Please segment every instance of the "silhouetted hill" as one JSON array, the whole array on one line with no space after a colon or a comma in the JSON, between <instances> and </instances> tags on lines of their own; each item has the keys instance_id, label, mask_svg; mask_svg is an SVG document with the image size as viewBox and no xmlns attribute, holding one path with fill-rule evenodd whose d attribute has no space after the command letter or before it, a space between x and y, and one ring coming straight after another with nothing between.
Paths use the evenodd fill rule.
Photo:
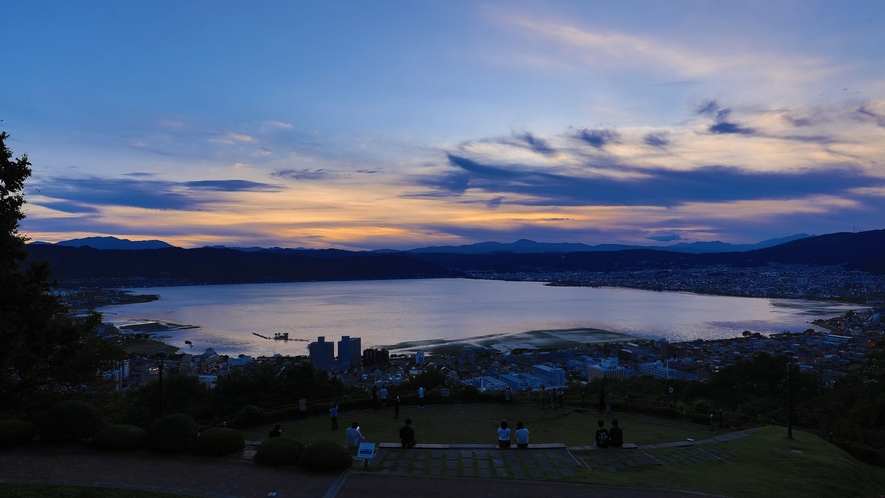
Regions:
<instances>
[{"instance_id":1,"label":"silhouetted hill","mask_svg":"<svg viewBox=\"0 0 885 498\"><path fill-rule=\"evenodd\" d=\"M412 253L413 257L457 271L488 270L500 272L539 271L546 269L557 271L572 270L600 271L630 269L705 266L712 265L747 266L762 266L769 263L823 265L844 265L848 268L879 274L885 273L885 230L855 233L841 233L805 238L768 248L744 252L712 253L696 254L647 249L637 249L607 252L592 252L525 254L505 253L483 254L433 253Z\"/></svg>"},{"instance_id":2,"label":"silhouetted hill","mask_svg":"<svg viewBox=\"0 0 885 498\"><path fill-rule=\"evenodd\" d=\"M839 233L805 238L768 248L744 252L694 254L650 249L559 253L525 253L503 252L475 254L451 253L385 253L353 252L338 250L270 249L251 252L223 248L128 250L99 250L91 248L40 244L28 244L28 249L35 260L50 259L54 275L62 284L115 285L168 285L220 283L275 282L439 277L456 276L471 270L484 270L502 273L560 271L603 271L657 268L686 268L716 265L756 267L772 263L817 265L844 265L848 268L885 275L885 230L856 233Z\"/></svg>"},{"instance_id":3,"label":"silhouetted hill","mask_svg":"<svg viewBox=\"0 0 885 498\"><path fill-rule=\"evenodd\" d=\"M75 247L89 247L102 250L107 249L134 250L170 248L174 246L159 240L132 241L128 239L121 239L114 237L86 237L88 238L75 239L59 242L55 245Z\"/></svg>"},{"instance_id":4,"label":"silhouetted hill","mask_svg":"<svg viewBox=\"0 0 885 498\"><path fill-rule=\"evenodd\" d=\"M70 247L30 243L27 247L31 260L50 260L54 278L65 284L118 285L163 285L309 281L353 280L442 277L451 275L446 269L402 255L383 255L352 253L348 256L331 259L320 257L312 258L297 254L251 253L230 249L203 248L195 249L174 248L134 251L122 250L98 250L87 247Z\"/></svg>"}]
</instances>

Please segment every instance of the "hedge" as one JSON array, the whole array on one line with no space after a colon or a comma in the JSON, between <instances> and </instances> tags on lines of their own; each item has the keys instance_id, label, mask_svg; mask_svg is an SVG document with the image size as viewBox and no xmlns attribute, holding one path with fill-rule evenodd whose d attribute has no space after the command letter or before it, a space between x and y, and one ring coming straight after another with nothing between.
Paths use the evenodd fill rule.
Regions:
<instances>
[{"instance_id":1,"label":"hedge","mask_svg":"<svg viewBox=\"0 0 885 498\"><path fill-rule=\"evenodd\" d=\"M94 435L91 440L91 445L96 448L106 450L134 450L142 448L145 444L147 434L145 430L133 425L119 424L105 427Z\"/></svg>"},{"instance_id":2,"label":"hedge","mask_svg":"<svg viewBox=\"0 0 885 498\"><path fill-rule=\"evenodd\" d=\"M191 448L197 437L198 433L196 421L191 417L181 413L169 415L156 422L147 432L146 447L152 451L174 453L182 452Z\"/></svg>"},{"instance_id":3,"label":"hedge","mask_svg":"<svg viewBox=\"0 0 885 498\"><path fill-rule=\"evenodd\" d=\"M7 447L22 444L31 440L38 434L38 427L33 423L28 421L18 420L0 420L0 447Z\"/></svg>"},{"instance_id":4,"label":"hedge","mask_svg":"<svg viewBox=\"0 0 885 498\"><path fill-rule=\"evenodd\" d=\"M208 456L219 456L236 452L245 449L245 440L242 434L238 430L227 428L210 428L200 433L193 445L192 452L196 454Z\"/></svg>"},{"instance_id":5,"label":"hedge","mask_svg":"<svg viewBox=\"0 0 885 498\"><path fill-rule=\"evenodd\" d=\"M308 470L321 471L335 471L349 469L353 464L353 458L348 450L342 445L328 441L319 441L310 444L305 447L298 461L299 466Z\"/></svg>"},{"instance_id":6,"label":"hedge","mask_svg":"<svg viewBox=\"0 0 885 498\"><path fill-rule=\"evenodd\" d=\"M296 465L305 447L301 443L293 438L282 436L263 440L261 444L257 449L253 458L256 462L268 465L278 466L289 465Z\"/></svg>"},{"instance_id":7,"label":"hedge","mask_svg":"<svg viewBox=\"0 0 885 498\"><path fill-rule=\"evenodd\" d=\"M104 417L99 409L87 403L74 400L70 400L56 404L47 411L40 425L40 440L55 442L88 439L105 426Z\"/></svg>"}]
</instances>

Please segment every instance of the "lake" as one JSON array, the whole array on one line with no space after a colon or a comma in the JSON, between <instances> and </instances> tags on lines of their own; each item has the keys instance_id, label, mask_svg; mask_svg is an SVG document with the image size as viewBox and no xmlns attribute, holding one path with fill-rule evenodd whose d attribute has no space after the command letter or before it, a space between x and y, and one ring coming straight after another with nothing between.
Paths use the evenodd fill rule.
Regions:
<instances>
[{"instance_id":1,"label":"lake","mask_svg":"<svg viewBox=\"0 0 885 498\"><path fill-rule=\"evenodd\" d=\"M633 337L679 341L739 337L744 330L766 334L785 331L800 332L812 327L808 322L817 318L835 316L859 307L841 303L715 296L618 288L562 287L546 286L541 283L461 279L398 280L194 286L134 289L136 293L160 294L158 301L100 308L107 321L120 325L153 321L199 327L163 332L167 343L184 348L184 340L192 341L194 353L212 347L221 354L280 355L307 354L307 343L325 335L327 341L338 341L342 335L362 338L362 347L386 347L394 352L478 344L506 349L523 344L552 347L621 340ZM306 342L268 340L255 335L270 337L282 332Z\"/></svg>"}]
</instances>

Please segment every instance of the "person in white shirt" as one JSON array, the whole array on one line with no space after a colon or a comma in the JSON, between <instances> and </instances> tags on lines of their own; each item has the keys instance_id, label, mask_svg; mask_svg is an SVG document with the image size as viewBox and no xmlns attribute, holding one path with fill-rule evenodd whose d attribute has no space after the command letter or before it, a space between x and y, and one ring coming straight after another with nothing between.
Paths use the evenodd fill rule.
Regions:
<instances>
[{"instance_id":1,"label":"person in white shirt","mask_svg":"<svg viewBox=\"0 0 885 498\"><path fill-rule=\"evenodd\" d=\"M527 448L529 443L529 433L528 429L524 427L522 420L517 422L516 438L517 448Z\"/></svg>"}]
</instances>

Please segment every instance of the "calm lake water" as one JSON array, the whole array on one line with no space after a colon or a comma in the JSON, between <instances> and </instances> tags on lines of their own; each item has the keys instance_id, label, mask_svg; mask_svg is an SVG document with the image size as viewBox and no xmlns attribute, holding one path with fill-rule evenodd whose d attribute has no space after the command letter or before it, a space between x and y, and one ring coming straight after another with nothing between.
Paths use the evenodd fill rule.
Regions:
<instances>
[{"instance_id":1,"label":"calm lake water","mask_svg":"<svg viewBox=\"0 0 885 498\"><path fill-rule=\"evenodd\" d=\"M737 337L745 330L767 334L786 330L796 332L807 330L812 319L840 315L853 307L845 304L809 301L739 298L617 288L549 287L540 283L458 279L429 279L169 287L136 289L136 293L160 294L159 301L101 308L106 320L121 325L151 320L200 327L163 333L168 343L185 348L184 340L192 341L195 353L211 346L223 354L274 355L307 354L307 342L265 340L252 333L268 336L288 332L290 337L314 341L319 335L336 342L344 335L362 338L362 348L381 346L407 350L461 342L508 343L543 343L539 334L581 342L594 342L619 338L602 330L639 337L675 341Z\"/></svg>"}]
</instances>

